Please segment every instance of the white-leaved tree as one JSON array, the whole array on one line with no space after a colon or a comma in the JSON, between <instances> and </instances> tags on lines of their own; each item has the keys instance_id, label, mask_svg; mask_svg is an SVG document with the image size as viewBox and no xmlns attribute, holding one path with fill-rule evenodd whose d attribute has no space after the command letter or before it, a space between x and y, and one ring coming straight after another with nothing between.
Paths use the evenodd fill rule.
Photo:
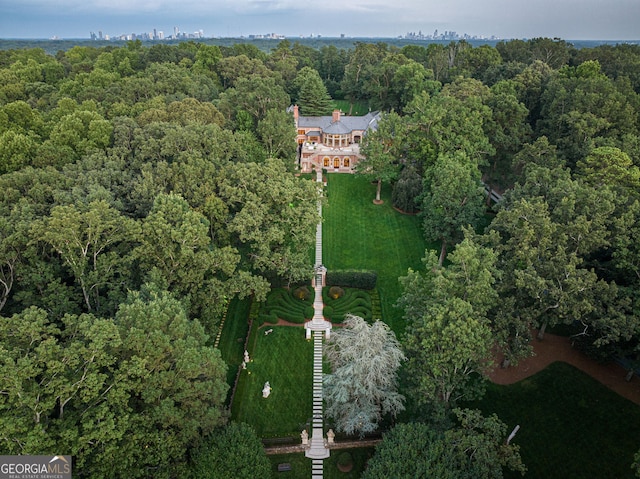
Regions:
<instances>
[{"instance_id":1,"label":"white-leaved tree","mask_svg":"<svg viewBox=\"0 0 640 479\"><path fill-rule=\"evenodd\" d=\"M376 430L381 419L387 414L394 416L404 409L403 403L404 397L397 392L397 371L405 357L393 332L386 324L379 320L370 325L362 318L348 313L345 318L344 327L335 331L326 347L326 356L332 366L332 373L325 376L323 384L324 395L327 405L326 414L335 421L336 429L351 435L357 433L361 436Z\"/></svg>"}]
</instances>

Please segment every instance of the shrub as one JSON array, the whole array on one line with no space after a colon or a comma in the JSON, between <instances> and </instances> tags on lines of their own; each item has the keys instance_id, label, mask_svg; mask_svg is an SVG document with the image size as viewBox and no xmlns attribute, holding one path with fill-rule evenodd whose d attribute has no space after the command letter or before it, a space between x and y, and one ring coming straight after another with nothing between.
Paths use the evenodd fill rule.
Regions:
<instances>
[{"instance_id":1,"label":"shrub","mask_svg":"<svg viewBox=\"0 0 640 479\"><path fill-rule=\"evenodd\" d=\"M267 314L261 314L259 317L261 325L262 324L266 323L275 324L278 322L278 318L277 314L271 312Z\"/></svg>"},{"instance_id":2,"label":"shrub","mask_svg":"<svg viewBox=\"0 0 640 479\"><path fill-rule=\"evenodd\" d=\"M339 286L331 286L329 290L329 295L332 299L336 300L344 295L344 290Z\"/></svg>"},{"instance_id":3,"label":"shrub","mask_svg":"<svg viewBox=\"0 0 640 479\"><path fill-rule=\"evenodd\" d=\"M307 286L300 286L294 290L293 295L296 298L300 300L307 301L309 300L311 296L311 292Z\"/></svg>"},{"instance_id":4,"label":"shrub","mask_svg":"<svg viewBox=\"0 0 640 479\"><path fill-rule=\"evenodd\" d=\"M355 270L341 270L337 271L327 271L326 282L328 286L336 286L349 287L368 290L374 289L377 281L377 274L375 271Z\"/></svg>"},{"instance_id":5,"label":"shrub","mask_svg":"<svg viewBox=\"0 0 640 479\"><path fill-rule=\"evenodd\" d=\"M304 310L304 317L305 319L309 319L313 318L314 312L315 314L315 310L313 306L307 306Z\"/></svg>"},{"instance_id":6,"label":"shrub","mask_svg":"<svg viewBox=\"0 0 640 479\"><path fill-rule=\"evenodd\" d=\"M333 307L329 306L325 306L323 310L323 315L327 320L331 321L331 320L333 316L333 311L334 313Z\"/></svg>"}]
</instances>

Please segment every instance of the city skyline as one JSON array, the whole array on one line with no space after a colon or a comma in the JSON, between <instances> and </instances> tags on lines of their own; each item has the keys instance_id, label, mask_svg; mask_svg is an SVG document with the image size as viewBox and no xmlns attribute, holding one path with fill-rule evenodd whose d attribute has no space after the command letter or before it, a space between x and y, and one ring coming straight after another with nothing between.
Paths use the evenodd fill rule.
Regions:
<instances>
[{"instance_id":1,"label":"city skyline","mask_svg":"<svg viewBox=\"0 0 640 479\"><path fill-rule=\"evenodd\" d=\"M326 0L313 9L292 0L238 0L232 3L220 0L96 0L6 0L0 3L0 38L88 38L91 32L101 31L110 36L156 31L163 31L165 36L171 35L176 27L188 34L202 31L204 37L237 37L270 33L292 37L303 36L346 37L398 37L410 32L457 31L480 37L514 38L559 37L564 39L603 40L640 40L640 28L637 23L640 13L640 0L520 0L452 0L448 2L429 0L397 0L392 4L386 0L353 0L349 2Z\"/></svg>"}]
</instances>

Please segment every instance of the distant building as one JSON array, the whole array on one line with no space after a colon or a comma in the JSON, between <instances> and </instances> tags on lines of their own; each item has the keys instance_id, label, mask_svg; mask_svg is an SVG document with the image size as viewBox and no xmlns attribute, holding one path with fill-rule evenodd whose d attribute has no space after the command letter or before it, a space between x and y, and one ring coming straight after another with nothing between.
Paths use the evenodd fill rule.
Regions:
<instances>
[{"instance_id":1,"label":"distant building","mask_svg":"<svg viewBox=\"0 0 640 479\"><path fill-rule=\"evenodd\" d=\"M315 170L323 168L330 172L352 173L359 160L364 157L360 154L360 142L368 130L376 130L380 116L379 112L371 112L363 116L346 116L336 109L331 116L310 117L299 115L298 105L292 107L297 134L297 140L299 147L298 161L302 173L309 173Z\"/></svg>"}]
</instances>

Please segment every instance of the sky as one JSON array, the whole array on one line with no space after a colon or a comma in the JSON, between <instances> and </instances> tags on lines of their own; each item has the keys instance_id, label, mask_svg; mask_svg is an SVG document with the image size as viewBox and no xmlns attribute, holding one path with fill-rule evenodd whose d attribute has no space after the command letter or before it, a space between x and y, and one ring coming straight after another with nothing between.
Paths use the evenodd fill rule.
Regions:
<instances>
[{"instance_id":1,"label":"sky","mask_svg":"<svg viewBox=\"0 0 640 479\"><path fill-rule=\"evenodd\" d=\"M171 36L176 26L181 32L190 33L202 30L205 37L234 37L273 33L294 37L322 36L327 37L397 37L413 31L431 35L436 29L441 33L447 31L487 37L511 38L557 37L568 40L640 40L640 0L319 0L306 2L298 0L0 0L0 38L88 38L90 31L112 36L157 30Z\"/></svg>"}]
</instances>

